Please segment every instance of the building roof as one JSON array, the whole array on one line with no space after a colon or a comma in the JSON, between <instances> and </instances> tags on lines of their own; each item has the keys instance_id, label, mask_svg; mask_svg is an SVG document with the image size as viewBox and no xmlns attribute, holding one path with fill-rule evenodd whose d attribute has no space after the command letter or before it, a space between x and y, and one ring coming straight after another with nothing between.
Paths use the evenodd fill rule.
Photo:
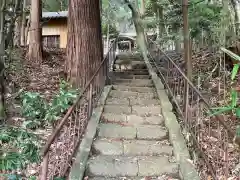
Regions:
<instances>
[{"instance_id":1,"label":"building roof","mask_svg":"<svg viewBox=\"0 0 240 180\"><path fill-rule=\"evenodd\" d=\"M67 18L68 14L68 11L61 11L57 12L42 12L42 18L44 19L51 18L49 19L63 18ZM30 16L25 17L28 19L29 17Z\"/></svg>"},{"instance_id":2,"label":"building roof","mask_svg":"<svg viewBox=\"0 0 240 180\"><path fill-rule=\"evenodd\" d=\"M68 15L68 11L61 11L57 12L42 12L42 18L66 18Z\"/></svg>"}]
</instances>

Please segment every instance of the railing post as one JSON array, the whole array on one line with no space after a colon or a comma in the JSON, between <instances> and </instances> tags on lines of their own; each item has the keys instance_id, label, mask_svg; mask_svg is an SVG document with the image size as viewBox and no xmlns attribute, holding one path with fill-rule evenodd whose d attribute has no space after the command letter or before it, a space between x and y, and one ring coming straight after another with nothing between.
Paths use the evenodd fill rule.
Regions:
<instances>
[{"instance_id":1,"label":"railing post","mask_svg":"<svg viewBox=\"0 0 240 180\"><path fill-rule=\"evenodd\" d=\"M185 92L184 95L184 117L187 121L188 117L188 113L189 101L189 82L188 84L187 80L185 80L185 84L184 91Z\"/></svg>"},{"instance_id":2,"label":"railing post","mask_svg":"<svg viewBox=\"0 0 240 180\"><path fill-rule=\"evenodd\" d=\"M105 68L104 66L105 70L104 68L105 73L104 71L106 77L105 82L106 85L109 85L110 84L109 69L111 67L109 67L111 64L111 55L109 51L108 60L106 63Z\"/></svg>"},{"instance_id":3,"label":"railing post","mask_svg":"<svg viewBox=\"0 0 240 180\"><path fill-rule=\"evenodd\" d=\"M88 103L88 116L90 119L92 112L92 99L93 91L92 93L93 89L93 86L91 82L89 89L88 97L89 95L88 100L89 100Z\"/></svg>"},{"instance_id":4,"label":"railing post","mask_svg":"<svg viewBox=\"0 0 240 180\"><path fill-rule=\"evenodd\" d=\"M188 0L183 0L182 2L183 20L183 26L184 44L184 58L186 62L186 67L185 65L186 71L187 78L191 80L192 78L192 64L189 55L189 34L188 11ZM185 84L184 105L184 113L186 120L187 118L188 107L189 101L188 97L189 95L189 85L187 81L185 80Z\"/></svg>"},{"instance_id":5,"label":"railing post","mask_svg":"<svg viewBox=\"0 0 240 180\"><path fill-rule=\"evenodd\" d=\"M47 180L48 168L48 162L49 156L49 152L47 152L43 158L42 169L40 180Z\"/></svg>"}]
</instances>

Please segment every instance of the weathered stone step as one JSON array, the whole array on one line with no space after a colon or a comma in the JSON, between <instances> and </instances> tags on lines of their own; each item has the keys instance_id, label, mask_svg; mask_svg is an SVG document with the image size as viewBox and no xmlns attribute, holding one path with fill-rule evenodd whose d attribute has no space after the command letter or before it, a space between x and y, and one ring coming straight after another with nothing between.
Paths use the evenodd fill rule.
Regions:
<instances>
[{"instance_id":1,"label":"weathered stone step","mask_svg":"<svg viewBox=\"0 0 240 180\"><path fill-rule=\"evenodd\" d=\"M135 80L131 79L132 80L126 79L118 79L114 81L113 84L116 85L122 85L142 87L153 87L153 84L151 79L133 79Z\"/></svg>"},{"instance_id":2,"label":"weathered stone step","mask_svg":"<svg viewBox=\"0 0 240 180\"><path fill-rule=\"evenodd\" d=\"M148 87L133 87L132 85L132 87L121 85L114 85L113 88L115 90L125 91L138 92L144 93L147 92L154 92L154 88Z\"/></svg>"},{"instance_id":3,"label":"weathered stone step","mask_svg":"<svg viewBox=\"0 0 240 180\"><path fill-rule=\"evenodd\" d=\"M123 114L132 114L142 116L157 116L161 115L161 109L159 105L150 105L146 106L140 105L136 105L130 106L124 105L118 106L120 105L115 105L111 104L113 105L105 105L104 108L104 112L106 113Z\"/></svg>"},{"instance_id":4,"label":"weathered stone step","mask_svg":"<svg viewBox=\"0 0 240 180\"><path fill-rule=\"evenodd\" d=\"M125 66L126 68L127 69L146 69L147 67L144 61L133 60L129 59L119 59L115 61L113 68L116 69L114 68L119 69L119 68L123 69ZM127 68L128 67L130 68Z\"/></svg>"},{"instance_id":5,"label":"weathered stone step","mask_svg":"<svg viewBox=\"0 0 240 180\"><path fill-rule=\"evenodd\" d=\"M115 62L115 64L133 64L131 65L136 64L144 64L145 66L145 62L141 60L135 59L117 59Z\"/></svg>"},{"instance_id":6,"label":"weathered stone step","mask_svg":"<svg viewBox=\"0 0 240 180\"><path fill-rule=\"evenodd\" d=\"M168 133L166 129L160 126L154 125L149 125L129 126L125 126L117 124L105 123L101 123L98 129L98 136L102 138L109 138L126 139L130 139L149 140L163 140L167 138Z\"/></svg>"},{"instance_id":7,"label":"weathered stone step","mask_svg":"<svg viewBox=\"0 0 240 180\"><path fill-rule=\"evenodd\" d=\"M114 64L113 69L116 70L127 70L142 69L147 69L147 66L144 64Z\"/></svg>"},{"instance_id":8,"label":"weathered stone step","mask_svg":"<svg viewBox=\"0 0 240 180\"><path fill-rule=\"evenodd\" d=\"M105 104L108 105L124 105L129 106L130 104L130 100L126 98L118 99L120 98L112 98L108 97L106 100Z\"/></svg>"},{"instance_id":9,"label":"weathered stone step","mask_svg":"<svg viewBox=\"0 0 240 180\"><path fill-rule=\"evenodd\" d=\"M139 75L149 75L149 73L147 69L135 69L137 70L133 69L135 70L126 70L119 72L115 71L114 74L116 76L118 76L118 74L124 74L122 73L126 74Z\"/></svg>"},{"instance_id":10,"label":"weathered stone step","mask_svg":"<svg viewBox=\"0 0 240 180\"><path fill-rule=\"evenodd\" d=\"M120 53L117 55L117 59L127 59L142 60L143 62L143 59L141 55L139 54L124 53Z\"/></svg>"},{"instance_id":11,"label":"weathered stone step","mask_svg":"<svg viewBox=\"0 0 240 180\"><path fill-rule=\"evenodd\" d=\"M135 99L121 98L123 99L115 98L109 98L111 97L107 98L106 103L108 105L147 105L145 106L150 105L159 105L159 100L157 99Z\"/></svg>"},{"instance_id":12,"label":"weathered stone step","mask_svg":"<svg viewBox=\"0 0 240 180\"><path fill-rule=\"evenodd\" d=\"M127 74L123 72L121 72L115 75L115 79L119 78L126 79L150 79L151 78L150 75L141 75Z\"/></svg>"},{"instance_id":13,"label":"weathered stone step","mask_svg":"<svg viewBox=\"0 0 240 180\"><path fill-rule=\"evenodd\" d=\"M175 163L170 163L168 157L156 156L144 156L138 157L132 156L134 157L128 156L130 157L122 156L107 156L99 155L101 156L91 157L89 160L87 166L87 174L90 176L101 176L114 177L125 176L129 177L140 176L159 176L164 174L168 174L177 176L178 172L178 165Z\"/></svg>"},{"instance_id":14,"label":"weathered stone step","mask_svg":"<svg viewBox=\"0 0 240 180\"><path fill-rule=\"evenodd\" d=\"M89 177L86 179L91 180L180 180L180 178L174 178L167 175L161 175L163 176L151 177L153 176L143 177L126 177L128 178L124 177L110 178L108 177Z\"/></svg>"},{"instance_id":15,"label":"weathered stone step","mask_svg":"<svg viewBox=\"0 0 240 180\"><path fill-rule=\"evenodd\" d=\"M136 105L132 106L132 114L133 114L146 117L146 116L150 117L148 116L157 116L161 115L162 111L161 113L161 107L158 105Z\"/></svg>"},{"instance_id":16,"label":"weathered stone step","mask_svg":"<svg viewBox=\"0 0 240 180\"><path fill-rule=\"evenodd\" d=\"M122 58L132 58L143 59L141 54L140 53L132 52L119 52L117 56L119 56L117 57L121 59Z\"/></svg>"},{"instance_id":17,"label":"weathered stone step","mask_svg":"<svg viewBox=\"0 0 240 180\"><path fill-rule=\"evenodd\" d=\"M164 123L164 119L162 115L158 116L143 117L135 115L129 115L119 114L107 113L103 113L102 116L102 122L108 123L108 122L112 123L116 123L130 125L136 125L134 126L143 125L162 125Z\"/></svg>"},{"instance_id":18,"label":"weathered stone step","mask_svg":"<svg viewBox=\"0 0 240 180\"><path fill-rule=\"evenodd\" d=\"M132 110L131 106L123 105L122 106L116 105L105 105L104 108L104 112L108 113L121 114L131 114Z\"/></svg>"},{"instance_id":19,"label":"weathered stone step","mask_svg":"<svg viewBox=\"0 0 240 180\"><path fill-rule=\"evenodd\" d=\"M122 99L122 98L137 99L135 98L144 99L152 99L157 98L157 97L156 93L150 92L140 92L142 93L137 92L125 91L116 90L112 90L109 94L109 97L117 98Z\"/></svg>"},{"instance_id":20,"label":"weathered stone step","mask_svg":"<svg viewBox=\"0 0 240 180\"><path fill-rule=\"evenodd\" d=\"M173 152L173 148L171 146L164 144L160 141L156 141L136 140L126 140L106 139L96 139L98 140L94 141L92 149L95 154L106 155L122 155L129 156L133 155L138 156L153 156L166 155L171 156Z\"/></svg>"}]
</instances>

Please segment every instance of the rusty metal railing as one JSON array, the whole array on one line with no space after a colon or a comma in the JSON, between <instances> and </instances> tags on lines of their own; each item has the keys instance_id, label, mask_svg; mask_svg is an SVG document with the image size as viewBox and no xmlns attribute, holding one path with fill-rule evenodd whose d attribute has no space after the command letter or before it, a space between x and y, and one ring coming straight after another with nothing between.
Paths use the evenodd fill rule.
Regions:
<instances>
[{"instance_id":1,"label":"rusty metal railing","mask_svg":"<svg viewBox=\"0 0 240 180\"><path fill-rule=\"evenodd\" d=\"M210 105L200 92L198 87L195 87L191 81L187 78L185 74L171 58L158 47L158 45L151 41L149 44L149 51L151 63L155 68L160 77L164 83L164 84L169 96L173 103L175 111L177 115L191 155L192 161L198 170L201 179L206 180L225 180L230 179L235 180L240 179L240 175L236 168L239 163L239 156L238 146L234 145L235 130L228 123L228 117L221 115L209 117L209 112L212 112ZM159 61L158 56L164 61L164 67L159 66Z\"/></svg>"},{"instance_id":2,"label":"rusty metal railing","mask_svg":"<svg viewBox=\"0 0 240 180\"><path fill-rule=\"evenodd\" d=\"M94 74L90 80L83 89L81 93L76 101L68 110L64 116L59 122L57 126L45 145L42 152L43 157L43 161L41 167L40 180L52 179L59 177L65 177L68 175L70 166L74 160L75 152L78 147L80 143L86 127L91 116L93 108L95 107L104 87L111 77L112 65L115 59L116 44L116 40L115 40L109 50L109 51Z\"/></svg>"}]
</instances>

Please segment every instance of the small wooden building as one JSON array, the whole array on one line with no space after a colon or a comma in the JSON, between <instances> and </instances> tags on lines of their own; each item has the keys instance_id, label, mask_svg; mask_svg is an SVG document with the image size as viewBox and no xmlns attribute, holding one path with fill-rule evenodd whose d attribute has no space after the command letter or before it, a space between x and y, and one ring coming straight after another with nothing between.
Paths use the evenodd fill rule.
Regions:
<instances>
[{"instance_id":1,"label":"small wooden building","mask_svg":"<svg viewBox=\"0 0 240 180\"><path fill-rule=\"evenodd\" d=\"M51 48L66 48L67 42L67 21L68 11L62 11L60 12L42 12L42 36L43 46ZM29 34L28 36L28 43L29 41Z\"/></svg>"}]
</instances>

